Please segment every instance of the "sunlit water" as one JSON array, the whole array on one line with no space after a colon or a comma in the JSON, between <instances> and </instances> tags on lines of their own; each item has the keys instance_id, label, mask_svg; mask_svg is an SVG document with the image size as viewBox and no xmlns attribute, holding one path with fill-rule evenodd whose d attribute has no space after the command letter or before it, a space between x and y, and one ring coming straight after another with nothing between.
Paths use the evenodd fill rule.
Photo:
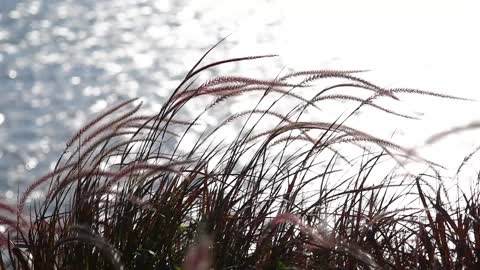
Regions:
<instances>
[{"instance_id":1,"label":"sunlit water","mask_svg":"<svg viewBox=\"0 0 480 270\"><path fill-rule=\"evenodd\" d=\"M431 58L417 58L421 66L415 66L408 57L418 52L412 45L405 57L401 55L407 41L400 39L396 40L397 47L388 43L392 31L401 36L400 23L391 31L381 32L376 20L350 12L353 20L341 20L318 6L318 11L306 6L280 4L275 1L248 1L234 6L216 1L90 0L74 1L52 0L0 0L0 195L12 199L18 189L50 169L63 149L67 138L93 114L118 101L133 97L144 97L148 109L155 110L202 53L218 40L229 34L233 35L213 53L212 59L268 53L281 53L278 59L245 65L230 65L222 69L222 73L236 72L251 75L275 76L284 66L297 68L375 69L365 77L392 86L420 87L438 91L459 88L447 93L477 98L478 94L465 89L478 86L467 84L474 73L470 67L459 80L444 79L454 71L424 63L435 59L432 50L420 44L418 50L424 50L424 55L432 54ZM418 144L431 133L439 131L456 123L465 123L480 116L471 115L476 105L436 100L405 98L407 112L426 112L426 121L411 123L380 120L369 115L360 115L360 127L388 137L398 128L395 136L401 142ZM444 159L454 165L459 163L463 154L473 148L474 140L470 137L439 148L446 154L439 154L438 150L429 150L429 156ZM475 47L476 43L465 41L466 51ZM479 58L478 54L469 56L472 63ZM355 26L356 20L364 22L363 28ZM440 33L432 32L433 42ZM368 35L376 37L378 42L372 42ZM447 56L445 61L456 61L453 57ZM379 46L390 50L377 50ZM422 38L420 33L412 38ZM429 72L419 74L420 69ZM365 27L373 27L370 32Z\"/></svg>"}]
</instances>

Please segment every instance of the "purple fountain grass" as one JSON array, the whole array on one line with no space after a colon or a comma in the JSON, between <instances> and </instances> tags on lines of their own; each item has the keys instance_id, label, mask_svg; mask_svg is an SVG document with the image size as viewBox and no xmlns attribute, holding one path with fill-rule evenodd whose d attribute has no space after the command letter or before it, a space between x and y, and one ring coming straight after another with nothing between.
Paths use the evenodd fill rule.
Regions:
<instances>
[{"instance_id":1,"label":"purple fountain grass","mask_svg":"<svg viewBox=\"0 0 480 270\"><path fill-rule=\"evenodd\" d=\"M352 128L344 123L357 111L369 106L390 117L416 118L381 104L382 96L398 103L402 94L461 100L466 99L428 91L403 88L387 89L358 77L363 70L316 70L293 72L270 79L236 75L222 76L198 83L196 79L202 72L228 64L269 58L273 55L234 58L201 65L211 48L193 67L155 115L141 113L142 104L134 105L134 98L106 110L83 126L67 143L66 148L53 171L36 180L20 194L16 205L0 202L0 224L5 230L0 233L0 266L4 269L174 269L422 269L473 269L480 266L480 209L476 192L450 203L435 162L424 162L432 174L413 175L402 170L403 161L418 157L412 151L360 128ZM332 121L307 121L302 118L308 109L320 114L325 101L343 101L355 104L349 113ZM225 102L234 102L232 97L242 98L247 94L252 105L214 123L202 124L203 117ZM209 98L200 114L189 115L188 105ZM378 176L382 163L394 160L395 168ZM44 199L28 201L33 192L41 190L46 194ZM341 80L316 90L315 84L328 79ZM355 91L336 93L347 89L368 92L369 97L359 98ZM236 132L228 134L222 129L229 127ZM311 98L300 93L308 90ZM359 149L364 152L352 158ZM284 99L291 102L279 106ZM436 180L434 185L426 178Z\"/></svg>"}]
</instances>

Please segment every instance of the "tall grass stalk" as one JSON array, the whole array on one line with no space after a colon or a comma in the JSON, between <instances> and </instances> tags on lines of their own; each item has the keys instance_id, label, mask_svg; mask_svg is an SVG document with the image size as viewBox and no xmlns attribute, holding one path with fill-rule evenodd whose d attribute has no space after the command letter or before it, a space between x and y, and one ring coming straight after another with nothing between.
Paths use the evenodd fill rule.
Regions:
<instances>
[{"instance_id":1,"label":"tall grass stalk","mask_svg":"<svg viewBox=\"0 0 480 270\"><path fill-rule=\"evenodd\" d=\"M231 63L264 60L272 55L234 58L202 65L207 52L193 67L157 113L149 115L141 112L141 105L134 99L120 103L91 120L70 139L54 170L35 181L19 195L18 204L0 203L0 222L5 229L0 235L1 269L342 269L480 269L480 210L477 192L462 195L461 202L447 203L440 176L435 176L435 164L426 162L437 184L433 185L429 174L411 174L402 169L403 164L415 157L412 152L393 142L346 124L357 112L369 106L388 117L417 118L381 104L383 100L398 102L402 94L419 95L458 100L462 98L414 89L390 89L379 86L358 77L361 71L315 70L290 73L271 79L236 76L220 76L202 83L195 80L204 72ZM356 104L349 112L331 121L322 120L324 103L339 101ZM251 106L227 116L216 125L207 121L220 110L235 105L244 96ZM201 102L204 109L197 115L189 115L189 106ZM29 202L32 193L38 190L46 192L44 200ZM382 163L394 161L393 170L386 170ZM318 120L305 120L306 114L319 116Z\"/></svg>"}]
</instances>

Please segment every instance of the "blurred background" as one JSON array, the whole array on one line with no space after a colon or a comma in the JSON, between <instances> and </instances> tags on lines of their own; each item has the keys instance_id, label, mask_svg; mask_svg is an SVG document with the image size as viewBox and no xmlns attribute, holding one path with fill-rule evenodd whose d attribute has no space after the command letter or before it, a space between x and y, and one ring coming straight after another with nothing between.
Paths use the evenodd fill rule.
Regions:
<instances>
[{"instance_id":1,"label":"blurred background","mask_svg":"<svg viewBox=\"0 0 480 270\"><path fill-rule=\"evenodd\" d=\"M476 1L292 1L266 0L236 1L192 0L0 0L0 198L14 198L18 189L50 170L64 147L67 139L90 117L108 106L131 97L142 97L148 110L157 111L164 100L203 53L220 39L230 34L226 42L213 51L210 60L258 54L279 54L278 58L238 65L228 65L221 69L222 74L240 74L272 78L282 70L323 69L370 69L362 77L387 87L412 87L480 100L480 94L477 77L480 70L479 5ZM453 126L480 120L479 103L444 100L436 98L402 95L402 112L422 112L422 121L378 119L371 115L361 114L355 124L365 130L387 138L394 133L393 140L407 146L419 146L431 135ZM459 165L466 154L480 144L479 133L473 131L453 136L434 145L420 149L422 155L452 168Z\"/></svg>"}]
</instances>

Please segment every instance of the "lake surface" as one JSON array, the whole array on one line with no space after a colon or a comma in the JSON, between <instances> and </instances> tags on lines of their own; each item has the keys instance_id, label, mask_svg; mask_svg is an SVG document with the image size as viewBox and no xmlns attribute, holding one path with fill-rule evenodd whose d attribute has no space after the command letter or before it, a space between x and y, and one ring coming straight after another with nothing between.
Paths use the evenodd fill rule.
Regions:
<instances>
[{"instance_id":1,"label":"lake surface","mask_svg":"<svg viewBox=\"0 0 480 270\"><path fill-rule=\"evenodd\" d=\"M211 25L207 22L202 23L201 15L188 8L189 3L184 1L50 1L20 1L2 0L0 4L0 137L0 190L16 190L18 186L29 182L37 176L47 172L61 152L67 139L91 115L118 101L133 97L142 97L149 101L147 106L158 106L198 57L224 34L220 26ZM222 48L216 54L222 54ZM13 192L7 192L9 198Z\"/></svg>"},{"instance_id":2,"label":"lake surface","mask_svg":"<svg viewBox=\"0 0 480 270\"><path fill-rule=\"evenodd\" d=\"M0 195L12 199L18 187L22 187L50 169L63 149L65 142L89 117L115 102L133 97L142 97L148 110L156 110L182 77L205 50L229 33L233 35L213 53L212 59L268 53L280 53L279 59L244 65L226 66L222 73L239 72L262 76L274 76L285 65L298 69L305 68L375 69L374 74L365 76L391 86L419 87L434 90L449 90L448 94L456 94L480 99L474 79L478 74L478 41L470 39L472 35L460 35L474 25L467 15L454 22L468 25L460 30L447 27L395 22L396 17L390 17L382 23L393 27L383 33L377 21L367 14L363 17L349 11L350 20L340 20L335 14L342 14L342 8L326 7L314 10L308 6L291 6L271 1L247 1L232 6L218 1L88 0L67 1L51 0L0 0ZM477 105L424 99L407 99L416 111L427 111L426 121L409 124L380 123L365 117L361 125L388 136L395 128L415 130L410 135L400 134L399 141L418 143L429 135L457 123L464 123L480 117L474 114ZM472 136L443 148L449 162L458 163L469 148L473 149L475 141ZM462 41L461 50L450 47L455 53L446 53L438 60L445 47L444 35ZM414 48L401 30L402 25L412 30L407 36L421 41ZM445 68L463 64L467 66L462 72L455 68ZM439 156L437 150L430 150L430 156ZM412 18L422 19L420 12ZM336 11L330 14L327 8L332 8ZM427 39L420 33L430 33ZM377 37L377 42L372 42L371 36Z\"/></svg>"}]
</instances>

